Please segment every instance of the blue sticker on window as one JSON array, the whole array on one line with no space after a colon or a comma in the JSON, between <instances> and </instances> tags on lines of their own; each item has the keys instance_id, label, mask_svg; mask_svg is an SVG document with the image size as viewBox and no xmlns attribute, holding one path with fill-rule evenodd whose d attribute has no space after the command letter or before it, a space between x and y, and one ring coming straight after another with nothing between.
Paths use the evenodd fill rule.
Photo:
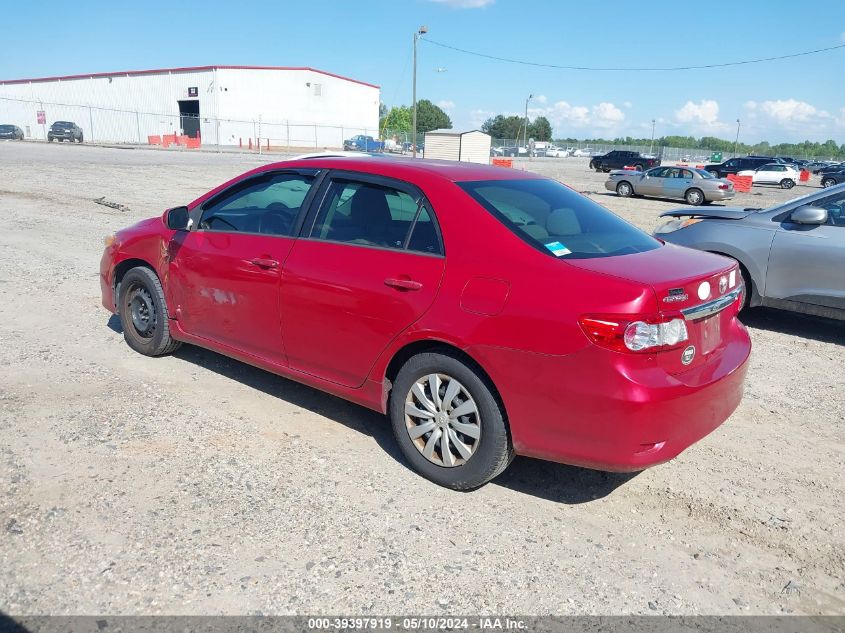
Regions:
<instances>
[{"instance_id":1,"label":"blue sticker on window","mask_svg":"<svg viewBox=\"0 0 845 633\"><path fill-rule=\"evenodd\" d=\"M544 245L550 251L556 256L563 256L571 253L571 250L565 247L561 242L555 241Z\"/></svg>"}]
</instances>

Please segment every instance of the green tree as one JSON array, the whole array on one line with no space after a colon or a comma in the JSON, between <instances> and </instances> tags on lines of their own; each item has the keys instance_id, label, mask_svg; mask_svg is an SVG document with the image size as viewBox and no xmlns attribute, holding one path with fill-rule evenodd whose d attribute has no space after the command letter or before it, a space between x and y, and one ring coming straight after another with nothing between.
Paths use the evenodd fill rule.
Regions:
<instances>
[{"instance_id":1,"label":"green tree","mask_svg":"<svg viewBox=\"0 0 845 633\"><path fill-rule=\"evenodd\" d=\"M547 118L540 116L528 125L528 136L536 141L549 141L552 136L552 128L550 123Z\"/></svg>"},{"instance_id":2,"label":"green tree","mask_svg":"<svg viewBox=\"0 0 845 633\"><path fill-rule=\"evenodd\" d=\"M417 102L417 133L423 133L437 129L448 129L452 127L452 123L448 115L439 107L428 100L424 99Z\"/></svg>"},{"instance_id":3,"label":"green tree","mask_svg":"<svg viewBox=\"0 0 845 633\"><path fill-rule=\"evenodd\" d=\"M406 106L397 106L391 108L382 119L381 127L382 133L397 134L395 133L406 134L411 131L412 123L412 111L410 107Z\"/></svg>"},{"instance_id":4,"label":"green tree","mask_svg":"<svg viewBox=\"0 0 845 633\"><path fill-rule=\"evenodd\" d=\"M517 116L506 116L501 114L494 117L487 119L481 127L482 131L490 135L495 139L515 139L522 134L521 130L524 122L524 118Z\"/></svg>"}]
</instances>

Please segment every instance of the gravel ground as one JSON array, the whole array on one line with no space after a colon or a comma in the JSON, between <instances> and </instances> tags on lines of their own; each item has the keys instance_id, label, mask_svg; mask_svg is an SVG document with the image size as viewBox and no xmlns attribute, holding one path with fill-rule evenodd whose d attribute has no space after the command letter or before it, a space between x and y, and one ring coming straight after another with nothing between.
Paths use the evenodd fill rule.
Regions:
<instances>
[{"instance_id":1,"label":"gravel ground","mask_svg":"<svg viewBox=\"0 0 845 633\"><path fill-rule=\"evenodd\" d=\"M609 474L522 458L492 484L472 493L451 492L420 479L403 463L382 416L213 353L187 345L172 356L153 360L132 352L123 342L118 322L101 308L97 275L103 235L191 198L268 158L264 156L0 142L0 342L0 610L14 614L160 614L334 613L707 614L845 613L845 458L844 324L758 309L747 317L754 345L744 402L726 424L672 462L635 475ZM603 191L604 178L578 159L516 160L516 166L560 178L648 231L677 202L618 198ZM773 189L737 196L737 205L765 206L810 190L803 185L790 192ZM93 203L103 196L125 210Z\"/></svg>"}]
</instances>

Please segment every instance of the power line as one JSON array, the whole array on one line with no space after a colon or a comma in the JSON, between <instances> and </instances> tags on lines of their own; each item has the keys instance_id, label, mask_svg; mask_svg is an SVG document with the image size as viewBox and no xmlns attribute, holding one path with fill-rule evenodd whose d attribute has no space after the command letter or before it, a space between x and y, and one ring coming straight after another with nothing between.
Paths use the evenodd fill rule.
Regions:
<instances>
[{"instance_id":1,"label":"power line","mask_svg":"<svg viewBox=\"0 0 845 633\"><path fill-rule=\"evenodd\" d=\"M563 70L590 71L615 71L634 72L657 71L675 71L707 69L744 65L781 60L817 54L845 48L845 44L841 44L823 48L784 55L747 60L691 66L667 67L596 67L561 65L528 61L502 57L464 49L426 38L422 42L463 53L492 60L522 65Z\"/></svg>"}]
</instances>

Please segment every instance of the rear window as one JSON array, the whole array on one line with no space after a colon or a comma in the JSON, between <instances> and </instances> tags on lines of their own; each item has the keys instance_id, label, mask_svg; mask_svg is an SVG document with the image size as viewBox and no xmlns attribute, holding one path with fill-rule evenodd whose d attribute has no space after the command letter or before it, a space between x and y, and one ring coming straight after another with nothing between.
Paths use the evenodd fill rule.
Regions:
<instances>
[{"instance_id":1,"label":"rear window","mask_svg":"<svg viewBox=\"0 0 845 633\"><path fill-rule=\"evenodd\" d=\"M10 125L0 125L0 131L5 132L14 131L14 126Z\"/></svg>"},{"instance_id":2,"label":"rear window","mask_svg":"<svg viewBox=\"0 0 845 633\"><path fill-rule=\"evenodd\" d=\"M555 181L538 179L534 180L508 180L461 182L457 184L519 237L541 251L556 257L566 259L598 258L643 252L659 248L660 242L626 222L603 207Z\"/></svg>"}]
</instances>

